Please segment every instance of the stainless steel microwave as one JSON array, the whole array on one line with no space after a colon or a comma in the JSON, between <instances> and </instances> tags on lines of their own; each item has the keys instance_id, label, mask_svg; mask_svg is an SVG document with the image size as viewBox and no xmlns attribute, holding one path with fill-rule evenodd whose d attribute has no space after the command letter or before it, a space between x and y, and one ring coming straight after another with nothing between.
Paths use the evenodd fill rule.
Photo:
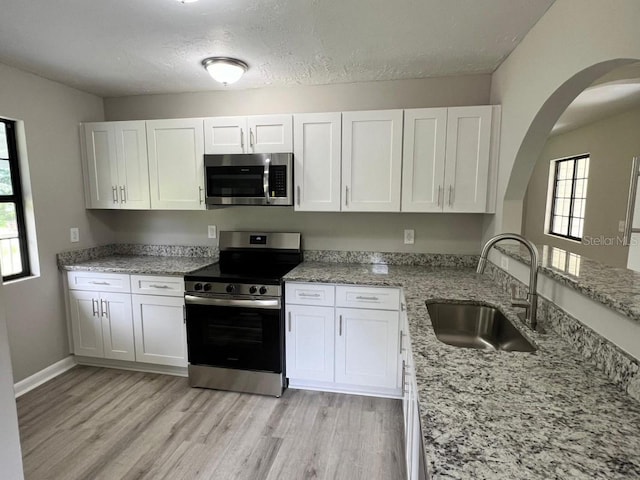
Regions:
<instances>
[{"instance_id":1,"label":"stainless steel microwave","mask_svg":"<svg viewBox=\"0 0 640 480\"><path fill-rule=\"evenodd\" d=\"M282 206L293 205L292 181L293 153L274 153L272 154L244 154L204 155L206 201L207 207L219 205L273 205Z\"/></svg>"}]
</instances>

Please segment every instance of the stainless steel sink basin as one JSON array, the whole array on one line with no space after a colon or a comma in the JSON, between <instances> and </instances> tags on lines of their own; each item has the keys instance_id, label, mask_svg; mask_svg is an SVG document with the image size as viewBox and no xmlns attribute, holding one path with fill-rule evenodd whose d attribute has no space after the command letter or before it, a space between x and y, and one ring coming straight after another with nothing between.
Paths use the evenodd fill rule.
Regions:
<instances>
[{"instance_id":1,"label":"stainless steel sink basin","mask_svg":"<svg viewBox=\"0 0 640 480\"><path fill-rule=\"evenodd\" d=\"M448 303L426 302L427 307L436 336L441 342L454 346L479 349L532 352L537 348L525 338L500 311L495 308L488 306L463 303Z\"/></svg>"}]
</instances>

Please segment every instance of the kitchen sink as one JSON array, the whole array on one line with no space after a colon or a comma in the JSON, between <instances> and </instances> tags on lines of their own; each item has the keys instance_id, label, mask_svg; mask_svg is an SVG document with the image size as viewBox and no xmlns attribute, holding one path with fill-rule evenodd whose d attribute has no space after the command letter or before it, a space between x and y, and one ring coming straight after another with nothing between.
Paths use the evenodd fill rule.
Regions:
<instances>
[{"instance_id":1,"label":"kitchen sink","mask_svg":"<svg viewBox=\"0 0 640 480\"><path fill-rule=\"evenodd\" d=\"M498 309L489 306L464 303L425 302L427 307L436 337L442 342L453 346L480 349L529 352L535 351L536 347L523 336L520 332Z\"/></svg>"}]
</instances>

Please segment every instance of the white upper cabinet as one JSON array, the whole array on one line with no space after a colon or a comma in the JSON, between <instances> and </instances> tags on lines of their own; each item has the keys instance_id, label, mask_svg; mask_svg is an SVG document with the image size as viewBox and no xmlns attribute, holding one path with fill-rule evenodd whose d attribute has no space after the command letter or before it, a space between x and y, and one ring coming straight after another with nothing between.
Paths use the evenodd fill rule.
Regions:
<instances>
[{"instance_id":1,"label":"white upper cabinet","mask_svg":"<svg viewBox=\"0 0 640 480\"><path fill-rule=\"evenodd\" d=\"M317 114L302 114L294 116L294 161L295 211L340 211L341 207L340 197L341 187L341 113L319 113Z\"/></svg>"},{"instance_id":2,"label":"white upper cabinet","mask_svg":"<svg viewBox=\"0 0 640 480\"><path fill-rule=\"evenodd\" d=\"M443 195L445 171L445 152L447 133L447 108L428 108L420 109L404 110L404 136L402 188L402 212L438 212L443 210Z\"/></svg>"},{"instance_id":3,"label":"white upper cabinet","mask_svg":"<svg viewBox=\"0 0 640 480\"><path fill-rule=\"evenodd\" d=\"M491 212L493 207L491 201L494 195L488 195L495 185L492 179L491 162L492 126L494 106L461 107L405 110L403 171L402 212L457 212L480 213Z\"/></svg>"},{"instance_id":4,"label":"white upper cabinet","mask_svg":"<svg viewBox=\"0 0 640 480\"><path fill-rule=\"evenodd\" d=\"M263 115L262 116L236 117L213 117L204 119L205 139L205 154L260 153L288 153L293 151L292 115Z\"/></svg>"},{"instance_id":5,"label":"white upper cabinet","mask_svg":"<svg viewBox=\"0 0 640 480\"><path fill-rule=\"evenodd\" d=\"M403 110L384 110L380 111L348 112L343 113L342 158L342 211L357 211L396 212L400 210L402 146L402 130Z\"/></svg>"},{"instance_id":6,"label":"white upper cabinet","mask_svg":"<svg viewBox=\"0 0 640 480\"><path fill-rule=\"evenodd\" d=\"M203 160L204 148L203 119L177 119L175 120L159 120L147 121L147 143L148 147L151 209L179 210L205 210L204 195L204 164Z\"/></svg>"},{"instance_id":7,"label":"white upper cabinet","mask_svg":"<svg viewBox=\"0 0 640 480\"><path fill-rule=\"evenodd\" d=\"M87 208L124 209L148 209L150 205L147 152L144 121L131 121L127 122L104 122L83 124L85 157L88 179Z\"/></svg>"},{"instance_id":8,"label":"white upper cabinet","mask_svg":"<svg viewBox=\"0 0 640 480\"><path fill-rule=\"evenodd\" d=\"M445 180L445 191L444 212L476 212L481 213L487 211L487 196L489 184L489 171L492 124L492 106L475 106L448 108L446 157Z\"/></svg>"}]
</instances>

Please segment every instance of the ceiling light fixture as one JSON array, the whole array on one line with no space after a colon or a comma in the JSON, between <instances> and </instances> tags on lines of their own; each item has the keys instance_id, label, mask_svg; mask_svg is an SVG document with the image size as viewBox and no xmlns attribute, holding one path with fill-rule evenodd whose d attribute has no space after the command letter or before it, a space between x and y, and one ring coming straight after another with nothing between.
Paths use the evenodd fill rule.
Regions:
<instances>
[{"instance_id":1,"label":"ceiling light fixture","mask_svg":"<svg viewBox=\"0 0 640 480\"><path fill-rule=\"evenodd\" d=\"M237 59L226 57L210 57L203 60L202 64L211 76L213 79L226 86L227 85L237 82L248 69L247 63Z\"/></svg>"}]
</instances>

